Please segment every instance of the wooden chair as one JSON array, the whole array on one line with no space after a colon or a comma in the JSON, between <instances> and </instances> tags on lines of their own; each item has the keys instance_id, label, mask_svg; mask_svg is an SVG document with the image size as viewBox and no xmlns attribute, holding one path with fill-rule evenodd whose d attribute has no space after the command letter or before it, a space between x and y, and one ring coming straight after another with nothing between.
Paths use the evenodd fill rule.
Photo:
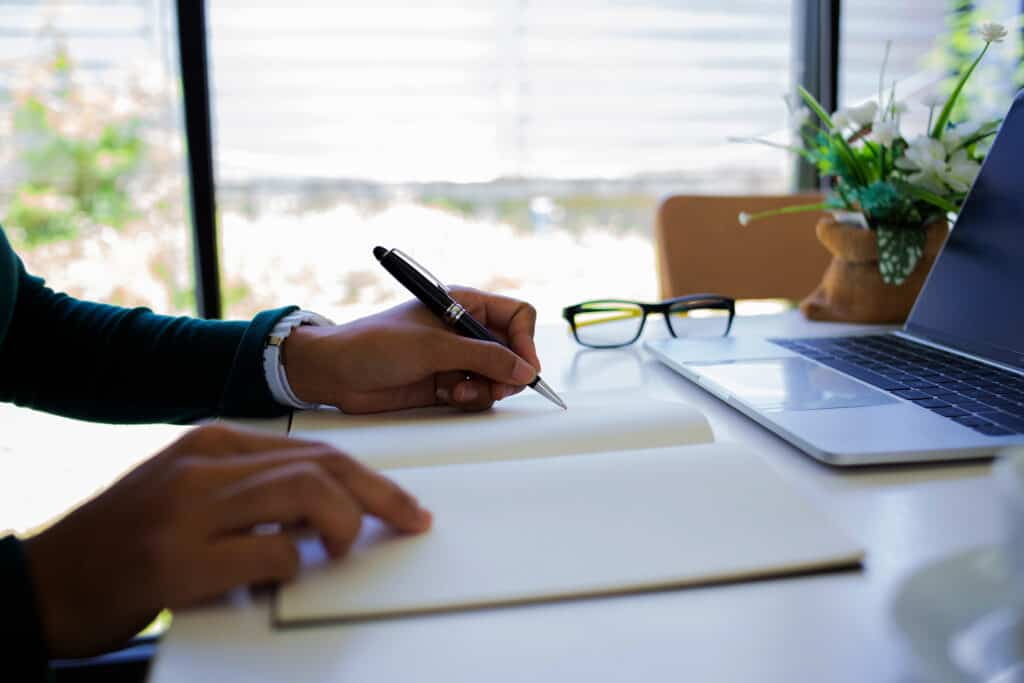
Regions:
<instances>
[{"instance_id":1,"label":"wooden chair","mask_svg":"<svg viewBox=\"0 0 1024 683\"><path fill-rule=\"evenodd\" d=\"M817 287L831 256L816 238L815 225L822 213L804 213L767 218L743 227L738 221L739 212L753 213L796 204L821 202L824 198L816 193L778 196L672 196L662 202L657 215L655 238L660 292L663 298L703 292L722 294L738 299L756 299L777 298L800 300Z\"/></svg>"}]
</instances>

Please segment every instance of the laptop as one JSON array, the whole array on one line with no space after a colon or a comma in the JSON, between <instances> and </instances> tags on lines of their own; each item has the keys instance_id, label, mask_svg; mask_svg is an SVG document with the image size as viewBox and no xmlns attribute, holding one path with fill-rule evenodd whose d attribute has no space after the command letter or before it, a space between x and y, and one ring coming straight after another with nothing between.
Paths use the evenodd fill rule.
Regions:
<instances>
[{"instance_id":1,"label":"laptop","mask_svg":"<svg viewBox=\"0 0 1024 683\"><path fill-rule=\"evenodd\" d=\"M751 338L663 339L646 341L645 347L664 363L819 460L838 466L962 459L990 456L1000 447L1024 443L1024 171L1020 159L1024 152L1024 91L1017 96L905 325L898 331L842 337L766 339Z\"/></svg>"}]
</instances>

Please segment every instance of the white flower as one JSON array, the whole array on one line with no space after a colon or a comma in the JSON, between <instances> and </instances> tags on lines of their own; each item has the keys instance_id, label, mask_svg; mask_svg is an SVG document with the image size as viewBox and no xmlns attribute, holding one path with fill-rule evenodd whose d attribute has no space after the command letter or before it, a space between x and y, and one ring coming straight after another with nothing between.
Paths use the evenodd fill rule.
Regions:
<instances>
[{"instance_id":1,"label":"white flower","mask_svg":"<svg viewBox=\"0 0 1024 683\"><path fill-rule=\"evenodd\" d=\"M905 102L901 101L897 101L892 104L890 110L893 116L898 118L901 115L909 111L909 106Z\"/></svg>"},{"instance_id":2,"label":"white flower","mask_svg":"<svg viewBox=\"0 0 1024 683\"><path fill-rule=\"evenodd\" d=\"M738 216L738 220L741 226L746 226L750 223L751 217L749 213L745 212L741 212Z\"/></svg>"},{"instance_id":3,"label":"white flower","mask_svg":"<svg viewBox=\"0 0 1024 683\"><path fill-rule=\"evenodd\" d=\"M904 156L895 162L898 169L910 172L907 181L937 194L946 194L950 190L961 193L968 190L979 172L980 165L968 157L966 150L959 150L947 158L946 146L940 141L924 135L916 137L910 144Z\"/></svg>"},{"instance_id":4,"label":"white flower","mask_svg":"<svg viewBox=\"0 0 1024 683\"><path fill-rule=\"evenodd\" d=\"M948 153L953 153L961 146L963 142L975 136L980 128L979 124L965 122L946 130L943 135L942 141Z\"/></svg>"},{"instance_id":5,"label":"white flower","mask_svg":"<svg viewBox=\"0 0 1024 683\"><path fill-rule=\"evenodd\" d=\"M1008 33L1006 28L1002 25L998 23L990 21L986 21L981 24L979 28L979 32L983 40L988 43L997 42L1002 42L1006 37Z\"/></svg>"},{"instance_id":6,"label":"white flower","mask_svg":"<svg viewBox=\"0 0 1024 683\"><path fill-rule=\"evenodd\" d=\"M932 108L939 107L945 104L946 96L938 91L931 91L923 96L921 99L921 103L928 108Z\"/></svg>"},{"instance_id":7,"label":"white flower","mask_svg":"<svg viewBox=\"0 0 1024 683\"><path fill-rule=\"evenodd\" d=\"M908 182L918 185L932 192L941 194L945 192L944 184L946 172L946 149L942 142L925 135L919 135L909 145L903 157L897 160L895 164L898 169L909 171Z\"/></svg>"},{"instance_id":8,"label":"white flower","mask_svg":"<svg viewBox=\"0 0 1024 683\"><path fill-rule=\"evenodd\" d=\"M876 117L879 108L877 103L873 101L869 101L854 107L850 107L845 110L847 115L852 123L859 127L863 127L872 123Z\"/></svg>"},{"instance_id":9,"label":"white flower","mask_svg":"<svg viewBox=\"0 0 1024 683\"><path fill-rule=\"evenodd\" d=\"M962 193L969 190L980 170L980 164L968 158L966 150L960 149L950 158L943 177L946 184L955 191Z\"/></svg>"},{"instance_id":10,"label":"white flower","mask_svg":"<svg viewBox=\"0 0 1024 683\"><path fill-rule=\"evenodd\" d=\"M833 124L833 130L839 131L850 126L850 121L848 116L843 110L839 110L831 115L831 119Z\"/></svg>"},{"instance_id":11,"label":"white flower","mask_svg":"<svg viewBox=\"0 0 1024 683\"><path fill-rule=\"evenodd\" d=\"M869 138L873 141L884 146L889 146L897 139L901 137L899 129L899 122L895 120L874 122Z\"/></svg>"}]
</instances>

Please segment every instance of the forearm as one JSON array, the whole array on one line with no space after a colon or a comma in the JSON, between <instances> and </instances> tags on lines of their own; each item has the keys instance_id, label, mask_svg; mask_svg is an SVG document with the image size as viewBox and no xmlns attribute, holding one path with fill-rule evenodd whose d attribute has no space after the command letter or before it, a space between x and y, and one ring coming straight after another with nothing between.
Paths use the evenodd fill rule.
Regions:
<instances>
[{"instance_id":1,"label":"forearm","mask_svg":"<svg viewBox=\"0 0 1024 683\"><path fill-rule=\"evenodd\" d=\"M272 416L286 411L271 400L262 369L261 350L265 335L287 308L261 314L252 323L197 320L156 315L147 309L130 309L84 302L53 291L21 270L15 312L0 351L0 400L80 419L110 422L189 422L212 416Z\"/></svg>"}]
</instances>

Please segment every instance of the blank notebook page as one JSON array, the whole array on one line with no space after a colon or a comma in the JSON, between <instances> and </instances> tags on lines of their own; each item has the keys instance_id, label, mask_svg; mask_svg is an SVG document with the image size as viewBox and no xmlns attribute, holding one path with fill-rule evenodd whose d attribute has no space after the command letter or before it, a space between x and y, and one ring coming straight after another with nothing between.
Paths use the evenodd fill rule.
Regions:
<instances>
[{"instance_id":1,"label":"blank notebook page","mask_svg":"<svg viewBox=\"0 0 1024 683\"><path fill-rule=\"evenodd\" d=\"M390 616L709 583L856 565L863 550L760 459L731 444L708 445L392 471L389 475L413 492L434 514L433 530L419 536L396 536L377 523L367 523L350 555L331 563L313 558L297 579L279 589L274 616L279 625Z\"/></svg>"},{"instance_id":2,"label":"blank notebook page","mask_svg":"<svg viewBox=\"0 0 1024 683\"><path fill-rule=\"evenodd\" d=\"M567 392L563 395L570 408L565 411L530 391L499 402L488 412L466 413L454 408L434 407L363 416L345 415L331 409L294 414L291 436L328 442L374 467L384 469L523 458L538 458L577 453L655 447L712 441L712 431L704 416L687 404L652 399L638 392Z\"/></svg>"}]
</instances>

